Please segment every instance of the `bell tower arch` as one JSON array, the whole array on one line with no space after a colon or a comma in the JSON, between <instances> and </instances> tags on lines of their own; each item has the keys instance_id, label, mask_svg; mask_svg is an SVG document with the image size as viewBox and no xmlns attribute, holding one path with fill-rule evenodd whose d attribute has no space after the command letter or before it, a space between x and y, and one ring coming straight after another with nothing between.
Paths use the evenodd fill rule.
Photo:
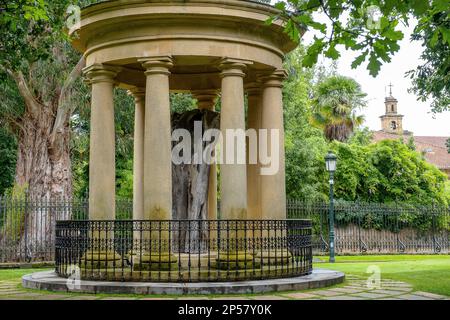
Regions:
<instances>
[{"instance_id":1,"label":"bell tower arch","mask_svg":"<svg viewBox=\"0 0 450 320\"><path fill-rule=\"evenodd\" d=\"M398 100L392 96L392 84L389 85L390 89L389 96L385 97L385 114L380 117L381 121L382 131L388 133L399 134L399 135L403 134L403 128L402 123L403 115L398 114Z\"/></svg>"}]
</instances>

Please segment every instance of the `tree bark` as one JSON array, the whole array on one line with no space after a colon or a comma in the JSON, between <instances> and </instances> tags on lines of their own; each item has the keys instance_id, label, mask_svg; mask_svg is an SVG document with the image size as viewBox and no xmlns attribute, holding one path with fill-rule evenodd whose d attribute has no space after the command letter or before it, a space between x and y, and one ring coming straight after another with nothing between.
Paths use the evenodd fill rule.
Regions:
<instances>
[{"instance_id":1,"label":"tree bark","mask_svg":"<svg viewBox=\"0 0 450 320\"><path fill-rule=\"evenodd\" d=\"M68 107L71 94L71 88L76 79L81 75L81 70L84 65L84 58L81 58L67 78L63 81L54 74L48 78L48 82L37 88L31 86L33 73L29 72L30 79L26 79L20 71L16 72L8 70L9 74L15 81L26 107L24 115L17 120L20 124L17 137L18 143L15 183L21 188L26 187L26 207L24 221L25 228L20 247L25 249L25 254L27 259L39 260L48 258L48 249L54 229L55 220L70 218L65 211L51 209L42 205L45 201L72 197L72 175L70 155L70 130L69 121L74 107ZM47 92L51 88L58 94L51 100Z\"/></svg>"},{"instance_id":2,"label":"tree bark","mask_svg":"<svg viewBox=\"0 0 450 320\"><path fill-rule=\"evenodd\" d=\"M202 124L202 129L203 133L208 129L219 129L219 114L212 111L198 109L179 114L176 113L172 115L172 130L181 129L185 129L189 131L191 135L191 164L172 165L173 220L189 220L181 223L183 227L179 233L175 235L175 243L179 245L180 252L201 252L206 249L207 241L209 234L206 228L206 224L198 220L207 220L207 213L208 185L210 165L205 163L197 164L194 163L194 146L196 142L200 142L204 149L208 143L194 140L194 122L199 120ZM189 235L185 230L189 228Z\"/></svg>"},{"instance_id":3,"label":"tree bark","mask_svg":"<svg viewBox=\"0 0 450 320\"><path fill-rule=\"evenodd\" d=\"M23 128L18 137L18 154L16 168L16 183L21 186L26 185L28 190L28 197L36 199L49 198L70 197L72 193L71 173L70 150L69 146L70 132L67 121L54 143L50 143L50 134L55 116L47 110L51 108L43 108L36 118L28 113L23 118L21 122Z\"/></svg>"}]
</instances>

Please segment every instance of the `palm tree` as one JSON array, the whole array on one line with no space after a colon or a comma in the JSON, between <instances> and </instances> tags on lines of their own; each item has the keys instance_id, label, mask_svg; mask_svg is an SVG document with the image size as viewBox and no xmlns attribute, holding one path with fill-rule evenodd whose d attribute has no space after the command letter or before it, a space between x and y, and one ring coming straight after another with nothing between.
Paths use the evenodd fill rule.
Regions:
<instances>
[{"instance_id":1,"label":"palm tree","mask_svg":"<svg viewBox=\"0 0 450 320\"><path fill-rule=\"evenodd\" d=\"M322 129L327 139L331 141L336 140L342 142L346 142L355 129L365 121L363 116L356 113L367 105L365 98L366 94L362 92L360 85L354 79L338 75L334 75L326 78L317 84L314 95L313 102L313 107L311 120L312 124Z\"/></svg>"}]
</instances>

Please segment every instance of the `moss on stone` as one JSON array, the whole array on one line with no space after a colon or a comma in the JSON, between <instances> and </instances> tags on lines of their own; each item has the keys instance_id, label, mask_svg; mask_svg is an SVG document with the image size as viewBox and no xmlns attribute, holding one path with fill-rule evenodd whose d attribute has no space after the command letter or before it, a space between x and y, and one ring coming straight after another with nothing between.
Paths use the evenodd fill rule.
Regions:
<instances>
[{"instance_id":1,"label":"moss on stone","mask_svg":"<svg viewBox=\"0 0 450 320\"><path fill-rule=\"evenodd\" d=\"M137 263L141 262L146 263L150 262L155 263L175 263L179 262L177 256L171 253L165 252L145 252L143 253L137 253L130 256L130 261Z\"/></svg>"},{"instance_id":2,"label":"moss on stone","mask_svg":"<svg viewBox=\"0 0 450 320\"><path fill-rule=\"evenodd\" d=\"M92 251L88 250L82 258L82 260L91 261L110 261L121 260L122 258L119 254L113 251Z\"/></svg>"},{"instance_id":3,"label":"moss on stone","mask_svg":"<svg viewBox=\"0 0 450 320\"><path fill-rule=\"evenodd\" d=\"M172 263L164 262L159 263L155 262L151 263L146 263L142 262L142 263L133 264L133 267L132 267L134 271L159 271L157 270L166 271L175 271L179 270L179 266L177 262Z\"/></svg>"},{"instance_id":4,"label":"moss on stone","mask_svg":"<svg viewBox=\"0 0 450 320\"><path fill-rule=\"evenodd\" d=\"M235 270L256 269L260 268L261 266L260 262L256 261L234 261L230 260L226 261L226 260L222 261L217 259L216 261L211 263L211 268L216 269L235 271Z\"/></svg>"}]
</instances>

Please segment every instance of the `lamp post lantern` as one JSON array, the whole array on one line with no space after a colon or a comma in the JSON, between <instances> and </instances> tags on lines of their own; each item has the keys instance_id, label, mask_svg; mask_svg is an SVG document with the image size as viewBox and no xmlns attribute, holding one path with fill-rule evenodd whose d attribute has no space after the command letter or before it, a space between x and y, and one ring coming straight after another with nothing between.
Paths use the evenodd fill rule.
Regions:
<instances>
[{"instance_id":1,"label":"lamp post lantern","mask_svg":"<svg viewBox=\"0 0 450 320\"><path fill-rule=\"evenodd\" d=\"M334 173L336 169L337 159L336 154L335 156L330 150L325 157L326 169L329 173L330 177L329 182L329 243L330 255L329 262L334 264L335 260L335 250L334 227L334 195L333 191L334 181Z\"/></svg>"}]
</instances>

